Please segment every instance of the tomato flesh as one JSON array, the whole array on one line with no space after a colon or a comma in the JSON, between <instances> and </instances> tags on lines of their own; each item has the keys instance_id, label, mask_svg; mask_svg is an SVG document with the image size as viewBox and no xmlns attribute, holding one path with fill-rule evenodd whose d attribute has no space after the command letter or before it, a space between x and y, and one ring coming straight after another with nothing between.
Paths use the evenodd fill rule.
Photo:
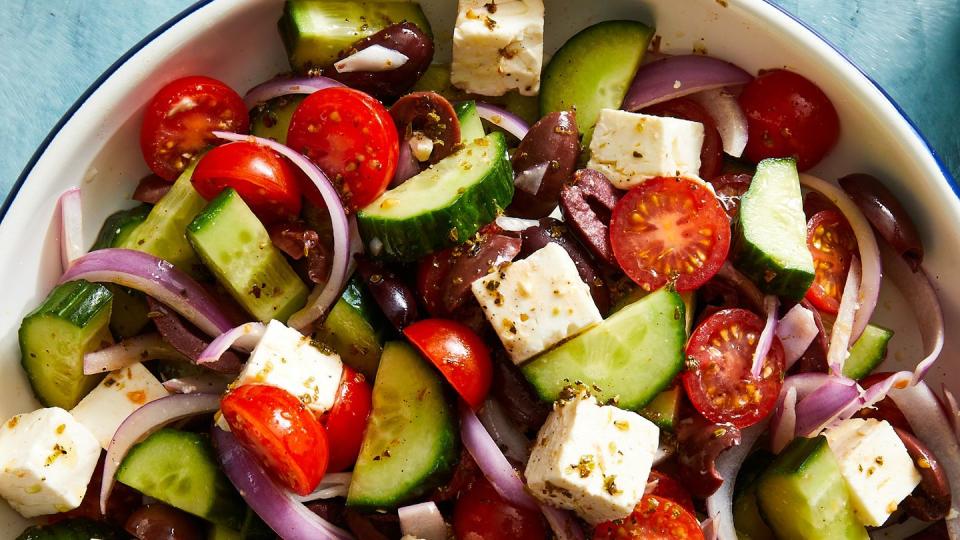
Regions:
<instances>
[{"instance_id":1,"label":"tomato flesh","mask_svg":"<svg viewBox=\"0 0 960 540\"><path fill-rule=\"evenodd\" d=\"M704 140L701 149L701 163L699 173L700 177L709 180L719 175L723 166L723 153L722 140L713 117L698 103L688 98L679 98L653 105L641 111L645 114L682 119L702 124L704 131Z\"/></svg>"},{"instance_id":2,"label":"tomato flesh","mask_svg":"<svg viewBox=\"0 0 960 540\"><path fill-rule=\"evenodd\" d=\"M838 314L841 297L853 255L857 249L856 238L848 222L840 212L835 210L824 210L814 214L807 223L807 246L813 257L815 272L815 278L805 297L823 312Z\"/></svg>"},{"instance_id":3,"label":"tomato flesh","mask_svg":"<svg viewBox=\"0 0 960 540\"><path fill-rule=\"evenodd\" d=\"M616 260L626 274L646 291L655 290L673 280L677 291L694 290L715 275L727 258L731 234L728 216L708 187L698 180L670 177L659 177L647 181L628 192L615 206L610 223L611 243Z\"/></svg>"},{"instance_id":4,"label":"tomato flesh","mask_svg":"<svg viewBox=\"0 0 960 540\"><path fill-rule=\"evenodd\" d=\"M465 402L474 409L479 409L490 389L493 368L489 348L480 337L468 327L458 322L442 319L426 319L405 327L404 333L408 340L432 363L436 366Z\"/></svg>"},{"instance_id":5,"label":"tomato flesh","mask_svg":"<svg viewBox=\"0 0 960 540\"><path fill-rule=\"evenodd\" d=\"M230 391L221 401L221 411L233 433L241 444L255 456L273 478L286 487L301 495L308 495L316 488L326 471L328 459L328 447L325 429L299 399L283 389L265 385L242 385Z\"/></svg>"},{"instance_id":6,"label":"tomato flesh","mask_svg":"<svg viewBox=\"0 0 960 540\"><path fill-rule=\"evenodd\" d=\"M395 172L399 154L399 143L397 131L390 114L379 101L362 92L344 87L322 89L304 99L292 116L287 138L288 146L302 153L320 167L339 190L344 205L351 211L367 206L385 191ZM319 193L312 184L304 188L304 193L316 206L323 206Z\"/></svg>"},{"instance_id":7,"label":"tomato flesh","mask_svg":"<svg viewBox=\"0 0 960 540\"><path fill-rule=\"evenodd\" d=\"M740 428L755 424L770 413L775 405L782 385L785 361L783 349L779 339L775 335L769 352L762 362L759 376L754 377L751 372L753 355L765 322L750 310L736 308L720 310L706 318L692 333L687 346L688 369L682 376L684 386L692 404L704 417L717 424L730 423Z\"/></svg>"},{"instance_id":8,"label":"tomato flesh","mask_svg":"<svg viewBox=\"0 0 960 540\"><path fill-rule=\"evenodd\" d=\"M482 476L478 476L471 487L458 498L454 511L453 526L455 537L459 540L545 540L548 536L541 512L515 506L504 500Z\"/></svg>"},{"instance_id":9,"label":"tomato flesh","mask_svg":"<svg viewBox=\"0 0 960 540\"><path fill-rule=\"evenodd\" d=\"M341 383L333 406L326 416L325 423L329 445L329 453L328 472L338 472L348 469L355 463L360 451L368 418L372 408L372 388L363 375L345 365Z\"/></svg>"},{"instance_id":10,"label":"tomato flesh","mask_svg":"<svg viewBox=\"0 0 960 540\"><path fill-rule=\"evenodd\" d=\"M169 181L173 181L199 153L220 141L211 133L218 130L245 133L249 130L249 118L243 99L227 85L215 79L199 76L192 76L175 80L165 86L148 102L140 132L140 147L145 160L155 174Z\"/></svg>"},{"instance_id":11,"label":"tomato flesh","mask_svg":"<svg viewBox=\"0 0 960 540\"><path fill-rule=\"evenodd\" d=\"M662 472L655 470L651 470L647 483L656 482L655 486L649 492L649 494L668 499L678 504L692 514L695 514L695 508L690 494L676 479Z\"/></svg>"},{"instance_id":12,"label":"tomato flesh","mask_svg":"<svg viewBox=\"0 0 960 540\"><path fill-rule=\"evenodd\" d=\"M623 519L603 523L596 527L593 538L597 540L691 540L704 538L701 528L695 516L679 504L669 499L654 495L645 495L629 516Z\"/></svg>"}]
</instances>

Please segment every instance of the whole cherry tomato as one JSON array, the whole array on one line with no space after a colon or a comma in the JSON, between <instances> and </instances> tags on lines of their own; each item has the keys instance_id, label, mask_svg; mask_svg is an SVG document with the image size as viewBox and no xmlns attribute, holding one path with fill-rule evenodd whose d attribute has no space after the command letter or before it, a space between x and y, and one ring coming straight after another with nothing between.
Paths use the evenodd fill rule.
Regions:
<instances>
[{"instance_id":1,"label":"whole cherry tomato","mask_svg":"<svg viewBox=\"0 0 960 540\"><path fill-rule=\"evenodd\" d=\"M491 485L481 475L473 483L470 489L461 495L456 504L454 512L453 526L455 537L459 540L546 540L547 532L541 512L515 506L503 499Z\"/></svg>"}]
</instances>

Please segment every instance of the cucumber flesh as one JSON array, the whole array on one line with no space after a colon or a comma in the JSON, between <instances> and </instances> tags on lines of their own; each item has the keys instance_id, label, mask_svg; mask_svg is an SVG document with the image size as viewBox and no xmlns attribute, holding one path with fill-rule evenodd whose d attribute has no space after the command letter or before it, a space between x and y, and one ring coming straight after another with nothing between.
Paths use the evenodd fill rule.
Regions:
<instances>
[{"instance_id":1,"label":"cucumber flesh","mask_svg":"<svg viewBox=\"0 0 960 540\"><path fill-rule=\"evenodd\" d=\"M150 322L149 315L150 311L143 293L138 291L114 284L104 284L113 295L112 311L109 326L111 332L116 339L125 339L140 334Z\"/></svg>"},{"instance_id":2,"label":"cucumber flesh","mask_svg":"<svg viewBox=\"0 0 960 540\"><path fill-rule=\"evenodd\" d=\"M221 192L187 227L187 237L205 264L236 300L254 317L265 323L273 319L285 321L306 303L308 290L284 257L273 244L266 229L234 189L228 188Z\"/></svg>"},{"instance_id":3,"label":"cucumber flesh","mask_svg":"<svg viewBox=\"0 0 960 540\"><path fill-rule=\"evenodd\" d=\"M443 480L457 461L457 437L455 416L438 373L405 342L390 342L385 345L373 389L373 406L358 460L355 466L347 498L347 505L376 509L394 508L423 494Z\"/></svg>"},{"instance_id":4,"label":"cucumber flesh","mask_svg":"<svg viewBox=\"0 0 960 540\"><path fill-rule=\"evenodd\" d=\"M696 295L696 291L685 291L678 293L683 301L685 308L685 326L688 336L691 332L697 303ZM613 307L611 308L610 315L651 294L640 287L635 286L632 290L617 300Z\"/></svg>"},{"instance_id":5,"label":"cucumber flesh","mask_svg":"<svg viewBox=\"0 0 960 540\"><path fill-rule=\"evenodd\" d=\"M218 467L210 441L205 435L166 428L158 431L133 447L121 463L116 476L117 480L145 494L186 512L238 531L242 525L245 505L226 477Z\"/></svg>"},{"instance_id":6,"label":"cucumber flesh","mask_svg":"<svg viewBox=\"0 0 960 540\"><path fill-rule=\"evenodd\" d=\"M287 135L292 116L296 109L306 96L302 95L289 95L275 98L254 108L251 112L251 134L260 137L274 140L282 144L286 144Z\"/></svg>"},{"instance_id":7,"label":"cucumber flesh","mask_svg":"<svg viewBox=\"0 0 960 540\"><path fill-rule=\"evenodd\" d=\"M485 136L483 125L474 101L465 101L457 103L454 107L460 123L461 133L461 142L465 144Z\"/></svg>"},{"instance_id":8,"label":"cucumber flesh","mask_svg":"<svg viewBox=\"0 0 960 540\"><path fill-rule=\"evenodd\" d=\"M328 315L317 333L317 339L333 348L340 356L343 362L372 379L375 377L382 351L383 337L386 324L379 310L359 280L355 277L349 281L345 290Z\"/></svg>"},{"instance_id":9,"label":"cucumber flesh","mask_svg":"<svg viewBox=\"0 0 960 540\"><path fill-rule=\"evenodd\" d=\"M22 365L37 397L43 405L70 410L102 379L103 375L83 375L83 357L86 352L97 350L114 343L109 329L112 301L112 294L105 286L84 281L73 281L57 286L39 307L24 318L19 330L19 337Z\"/></svg>"},{"instance_id":10,"label":"cucumber flesh","mask_svg":"<svg viewBox=\"0 0 960 540\"><path fill-rule=\"evenodd\" d=\"M119 211L109 216L104 222L91 251L121 246L137 227L144 222L152 209L152 205L142 204L133 208Z\"/></svg>"},{"instance_id":11,"label":"cucumber flesh","mask_svg":"<svg viewBox=\"0 0 960 540\"><path fill-rule=\"evenodd\" d=\"M734 250L734 256L737 267L757 284L760 289L766 293L798 300L803 298L814 279L814 264L806 242L807 238L806 221L796 164L792 158L767 159L760 162L749 188L741 200L736 230L737 234Z\"/></svg>"},{"instance_id":12,"label":"cucumber flesh","mask_svg":"<svg viewBox=\"0 0 960 540\"><path fill-rule=\"evenodd\" d=\"M885 358L888 344L893 335L893 331L880 327L868 324L861 335L850 349L849 354L843 365L843 376L858 380L863 378L870 374Z\"/></svg>"},{"instance_id":13,"label":"cucumber flesh","mask_svg":"<svg viewBox=\"0 0 960 540\"><path fill-rule=\"evenodd\" d=\"M597 325L529 362L520 369L544 401L555 401L566 388L579 382L591 388L600 401L618 400L618 406L625 409L636 410L650 402L673 381L684 365L684 345L686 338L684 304L678 293L661 289L624 308Z\"/></svg>"}]
</instances>

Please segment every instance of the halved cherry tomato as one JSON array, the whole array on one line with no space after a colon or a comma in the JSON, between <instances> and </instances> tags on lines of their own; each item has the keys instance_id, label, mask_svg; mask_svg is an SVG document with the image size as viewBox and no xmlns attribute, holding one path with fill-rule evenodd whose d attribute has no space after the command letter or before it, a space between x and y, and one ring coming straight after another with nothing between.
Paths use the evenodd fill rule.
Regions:
<instances>
[{"instance_id":1,"label":"halved cherry tomato","mask_svg":"<svg viewBox=\"0 0 960 540\"><path fill-rule=\"evenodd\" d=\"M717 199L706 185L692 178L658 177L647 181L628 192L617 204L613 212L610 225L611 242L615 257L623 271L644 290L652 291L674 280L677 291L687 291L695 289L710 279L720 268L727 257L731 236L729 218Z\"/></svg>"},{"instance_id":2,"label":"halved cherry tomato","mask_svg":"<svg viewBox=\"0 0 960 540\"><path fill-rule=\"evenodd\" d=\"M651 470L648 479L648 484L652 482L656 482L655 486L647 493L649 494L668 499L678 504L691 513L695 515L695 510L691 496L687 490L674 478L662 472L655 470Z\"/></svg>"},{"instance_id":3,"label":"halved cherry tomato","mask_svg":"<svg viewBox=\"0 0 960 540\"><path fill-rule=\"evenodd\" d=\"M784 352L779 339L775 336L769 353L764 360L758 378L751 374L752 361L757 342L764 326L764 321L750 310L736 308L721 310L708 317L694 330L687 344L688 369L682 376L684 386L692 404L704 417L715 423L731 423L740 429L757 423L774 408L782 385L784 370Z\"/></svg>"},{"instance_id":4,"label":"halved cherry tomato","mask_svg":"<svg viewBox=\"0 0 960 540\"><path fill-rule=\"evenodd\" d=\"M641 111L645 114L682 119L702 124L704 131L704 139L701 151L701 164L699 172L701 178L710 180L719 175L723 165L723 152L722 141L714 119L700 104L688 98L678 98L651 106Z\"/></svg>"},{"instance_id":5,"label":"halved cherry tomato","mask_svg":"<svg viewBox=\"0 0 960 540\"><path fill-rule=\"evenodd\" d=\"M140 132L140 144L143 156L153 172L169 181L173 181L199 152L217 143L218 139L211 134L215 130L245 133L249 130L248 112L242 98L226 84L211 78L199 76L192 76L176 80L166 85L148 102Z\"/></svg>"},{"instance_id":6,"label":"halved cherry tomato","mask_svg":"<svg viewBox=\"0 0 960 540\"><path fill-rule=\"evenodd\" d=\"M429 360L436 366L467 404L476 409L481 406L489 390L492 378L492 363L489 349L482 339L466 326L455 321L440 319L426 319L408 326L403 330L406 337Z\"/></svg>"},{"instance_id":7,"label":"halved cherry tomato","mask_svg":"<svg viewBox=\"0 0 960 540\"><path fill-rule=\"evenodd\" d=\"M272 222L300 215L301 201L299 184L302 173L283 157L268 148L252 142L241 141L225 144L212 149L201 158L191 178L194 187L201 196L208 200L214 198L226 187L235 189L256 215L266 222Z\"/></svg>"},{"instance_id":8,"label":"halved cherry tomato","mask_svg":"<svg viewBox=\"0 0 960 540\"><path fill-rule=\"evenodd\" d=\"M798 169L802 171L813 167L832 149L838 140L840 128L839 118L833 104L817 85L800 75L786 70L778 69L765 72L746 85L740 96L739 101L748 119L748 142L743 156L755 163L767 158L796 157Z\"/></svg>"},{"instance_id":9,"label":"halved cherry tomato","mask_svg":"<svg viewBox=\"0 0 960 540\"><path fill-rule=\"evenodd\" d=\"M453 525L455 537L459 540L545 540L548 536L541 512L515 506L502 498L492 486L482 476L478 476L469 490L462 494L457 501L454 512Z\"/></svg>"},{"instance_id":10,"label":"halved cherry tomato","mask_svg":"<svg viewBox=\"0 0 960 540\"><path fill-rule=\"evenodd\" d=\"M254 455L275 480L300 495L309 495L320 482L327 468L328 450L326 431L322 425L297 397L280 388L264 385L242 385L230 391L221 401L221 410L233 433L241 444Z\"/></svg>"},{"instance_id":11,"label":"halved cherry tomato","mask_svg":"<svg viewBox=\"0 0 960 540\"><path fill-rule=\"evenodd\" d=\"M322 90L310 95L301 103L292 116L286 143L316 163L339 189L343 201L348 210L356 210L369 204L385 191L395 172L399 154L398 134L392 118L380 102L365 93L345 87L336 87ZM317 189L312 184L303 190L309 200L317 206L323 206Z\"/></svg>"},{"instance_id":12,"label":"halved cherry tomato","mask_svg":"<svg viewBox=\"0 0 960 540\"><path fill-rule=\"evenodd\" d=\"M593 540L684 540L703 539L704 535L695 516L676 502L654 495L645 495L629 516L621 520L605 522L597 526L594 532Z\"/></svg>"},{"instance_id":13,"label":"halved cherry tomato","mask_svg":"<svg viewBox=\"0 0 960 540\"><path fill-rule=\"evenodd\" d=\"M341 382L334 405L324 418L329 444L329 458L327 471L332 472L343 471L354 464L359 454L369 414L372 408L372 390L364 375L345 365Z\"/></svg>"},{"instance_id":14,"label":"halved cherry tomato","mask_svg":"<svg viewBox=\"0 0 960 540\"><path fill-rule=\"evenodd\" d=\"M821 311L837 315L843 290L853 255L857 249L856 238L849 224L842 214L835 210L826 210L816 213L807 223L807 246L813 257L815 272L815 278L805 297Z\"/></svg>"}]
</instances>

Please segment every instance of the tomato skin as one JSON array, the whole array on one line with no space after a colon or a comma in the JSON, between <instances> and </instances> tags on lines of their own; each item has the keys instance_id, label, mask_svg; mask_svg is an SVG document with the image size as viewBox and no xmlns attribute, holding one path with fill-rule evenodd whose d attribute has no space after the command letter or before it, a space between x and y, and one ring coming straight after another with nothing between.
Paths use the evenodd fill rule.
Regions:
<instances>
[{"instance_id":1,"label":"tomato skin","mask_svg":"<svg viewBox=\"0 0 960 540\"><path fill-rule=\"evenodd\" d=\"M702 540L704 536L696 517L677 503L656 495L645 495L635 508L632 514L624 519L606 522L597 526L592 537L595 540Z\"/></svg>"},{"instance_id":2,"label":"tomato skin","mask_svg":"<svg viewBox=\"0 0 960 540\"><path fill-rule=\"evenodd\" d=\"M191 158L220 141L211 134L216 130L246 133L250 127L248 113L242 98L227 85L215 79L201 76L191 76L172 81L158 91L147 104L140 133L140 147L145 160L153 172L168 181L173 181L189 163Z\"/></svg>"},{"instance_id":3,"label":"tomato skin","mask_svg":"<svg viewBox=\"0 0 960 540\"><path fill-rule=\"evenodd\" d=\"M298 216L301 209L301 200L299 184L302 173L285 158L268 148L252 142L238 141L213 148L201 158L191 178L194 187L201 196L208 200L214 198L226 187L234 188L255 214L265 222L273 222Z\"/></svg>"},{"instance_id":4,"label":"tomato skin","mask_svg":"<svg viewBox=\"0 0 960 540\"><path fill-rule=\"evenodd\" d=\"M668 499L678 504L692 514L695 514L695 508L691 496L681 483L672 477L662 472L655 470L651 470L647 483L657 481L656 485L648 494Z\"/></svg>"},{"instance_id":5,"label":"tomato skin","mask_svg":"<svg viewBox=\"0 0 960 540\"><path fill-rule=\"evenodd\" d=\"M483 476L478 476L469 490L459 497L454 510L453 525L455 537L459 540L547 540L547 530L540 512L514 506L502 498Z\"/></svg>"},{"instance_id":6,"label":"tomato skin","mask_svg":"<svg viewBox=\"0 0 960 540\"><path fill-rule=\"evenodd\" d=\"M722 141L714 119L700 104L688 98L679 98L653 105L641 111L644 114L682 119L702 124L704 131L704 140L701 151L701 163L699 174L702 179L710 180L719 175L723 166L723 152Z\"/></svg>"},{"instance_id":7,"label":"tomato skin","mask_svg":"<svg viewBox=\"0 0 960 540\"><path fill-rule=\"evenodd\" d=\"M835 145L839 137L840 128L839 117L831 101L817 85L800 75L786 70L778 69L765 72L746 85L738 100L748 119L748 141L744 154L747 159L755 163L767 158L796 157L798 170L803 171L815 166Z\"/></svg>"},{"instance_id":8,"label":"tomato skin","mask_svg":"<svg viewBox=\"0 0 960 540\"><path fill-rule=\"evenodd\" d=\"M337 187L347 209L352 211L368 205L383 193L394 176L399 156L399 141L396 128L388 110L377 100L362 92L344 87L334 87L321 90L307 97L298 107L292 116L287 139L288 146L302 153L320 167ZM302 189L309 200L317 206L322 206L318 190L311 184Z\"/></svg>"},{"instance_id":9,"label":"tomato skin","mask_svg":"<svg viewBox=\"0 0 960 540\"><path fill-rule=\"evenodd\" d=\"M280 388L264 385L242 385L230 391L221 401L221 410L233 433L241 444L255 456L273 478L296 493L303 495L309 495L320 482L327 469L328 447L326 432L321 424L298 398Z\"/></svg>"},{"instance_id":10,"label":"tomato skin","mask_svg":"<svg viewBox=\"0 0 960 540\"><path fill-rule=\"evenodd\" d=\"M489 391L492 379L493 367L489 349L482 339L468 327L458 322L442 319L425 319L406 327L404 333L408 340L429 360L436 366L468 405L475 410L480 407Z\"/></svg>"},{"instance_id":11,"label":"tomato skin","mask_svg":"<svg viewBox=\"0 0 960 540\"><path fill-rule=\"evenodd\" d=\"M648 180L632 189L617 203L612 214L610 226L611 243L616 260L625 273L646 291L658 289L674 279L676 291L688 291L696 289L717 273L727 257L730 245L731 232L728 215L707 186L698 180L670 177L659 177Z\"/></svg>"},{"instance_id":12,"label":"tomato skin","mask_svg":"<svg viewBox=\"0 0 960 540\"><path fill-rule=\"evenodd\" d=\"M807 223L807 246L814 259L815 277L805 297L821 311L833 314L838 314L841 297L853 255L857 249L856 237L844 216L838 210L823 210L813 215Z\"/></svg>"},{"instance_id":13,"label":"tomato skin","mask_svg":"<svg viewBox=\"0 0 960 540\"><path fill-rule=\"evenodd\" d=\"M344 364L344 372L334 405L325 417L325 424L329 446L328 472L340 472L354 465L359 454L372 405L372 388L363 375Z\"/></svg>"},{"instance_id":14,"label":"tomato skin","mask_svg":"<svg viewBox=\"0 0 960 540\"><path fill-rule=\"evenodd\" d=\"M739 428L745 428L758 422L769 414L775 406L782 385L785 366L784 352L779 339L774 335L770 351L764 360L759 378L751 375L752 356L765 323L759 316L746 309L736 308L721 310L704 319L691 334L686 349L689 366L682 376L683 383L692 405L707 419L717 424L730 423Z\"/></svg>"}]
</instances>

